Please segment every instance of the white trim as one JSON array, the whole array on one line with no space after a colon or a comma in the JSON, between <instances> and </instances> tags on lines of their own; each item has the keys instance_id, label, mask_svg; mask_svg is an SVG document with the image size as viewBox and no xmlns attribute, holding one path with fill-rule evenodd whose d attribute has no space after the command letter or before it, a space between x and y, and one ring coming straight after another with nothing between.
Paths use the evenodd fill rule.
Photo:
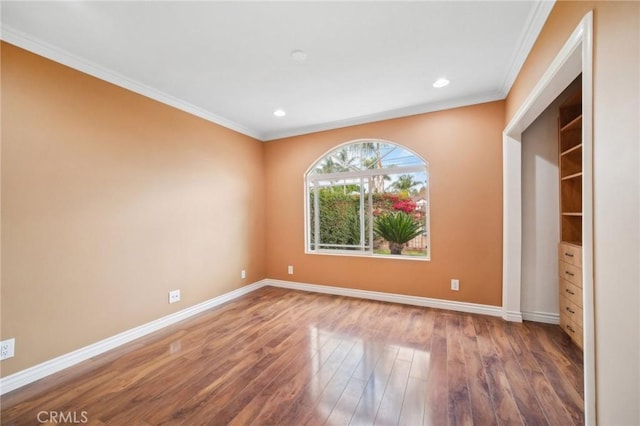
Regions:
<instances>
[{"instance_id":1,"label":"white trim","mask_svg":"<svg viewBox=\"0 0 640 426\"><path fill-rule=\"evenodd\" d=\"M422 261L427 262L431 261L430 256L417 256L382 254L375 254L359 251L318 249L320 250L310 250L306 247L305 254L314 255L340 256L368 258L408 261Z\"/></svg>"},{"instance_id":2,"label":"white trim","mask_svg":"<svg viewBox=\"0 0 640 426\"><path fill-rule=\"evenodd\" d=\"M503 132L512 137L516 137L523 132L576 77L582 71L581 48L583 40L583 24L581 23L574 31L534 87L506 127Z\"/></svg>"},{"instance_id":3,"label":"white trim","mask_svg":"<svg viewBox=\"0 0 640 426\"><path fill-rule=\"evenodd\" d=\"M430 188L429 162L416 152L405 146L387 139L371 138L364 138L344 142L327 150L310 165L304 173L303 179L304 183L304 249L305 254L337 256L364 257L380 259L431 261L431 250L430 213L431 208L428 203ZM310 247L312 243L309 238L311 234L309 212L310 197L313 199L315 220L315 235L319 235L319 229L318 188L343 185L337 180L349 178L360 179L360 203L364 203L362 178L382 175L382 169L389 173L398 174L413 172L425 172L425 197L427 201L427 212L424 224L427 234L426 238L428 251L426 256L408 256L386 255L377 254L373 252L373 247L369 246L369 250L364 250L364 244L362 250L346 250L321 248L318 246L341 247L347 247L346 245L332 244L316 244L312 251ZM387 167L380 169L371 169L332 173L312 174L324 159L334 153L348 146L361 144L366 142L374 142L389 145L407 152L422 161L422 165L394 167ZM336 181L336 184L318 185L318 181ZM372 202L372 195L369 191L368 203ZM369 232L373 237L373 230L371 226Z\"/></svg>"},{"instance_id":4,"label":"white trim","mask_svg":"<svg viewBox=\"0 0 640 426\"><path fill-rule=\"evenodd\" d=\"M506 96L540 32L556 0L539 0L532 10L500 89L493 91L465 96L461 98L417 105L334 121L290 129L260 132L228 119L113 71L9 26L3 25L0 38L5 41L49 59L147 97L261 141L267 141L345 127L443 110L501 100Z\"/></svg>"},{"instance_id":5,"label":"white trim","mask_svg":"<svg viewBox=\"0 0 640 426\"><path fill-rule=\"evenodd\" d=\"M316 174L310 175L307 172L307 179L312 182L345 179L354 178L373 177L388 174L397 175L395 174L416 173L423 172L427 173L428 164L425 160L424 165L398 166L390 166L377 169L369 169L340 172ZM341 186L342 182L330 185L318 185L323 187L330 186ZM319 161L315 161L314 166L318 164ZM404 149L405 148L397 144L393 144L399 146ZM422 158L414 154L418 158L422 159ZM326 156L321 158L323 159L327 157ZM407 148L406 150L410 152Z\"/></svg>"},{"instance_id":6,"label":"white trim","mask_svg":"<svg viewBox=\"0 0 640 426\"><path fill-rule=\"evenodd\" d=\"M594 270L594 221L593 214L594 210L593 201L593 94L593 12L589 12L582 20L581 25L583 29L582 42L582 77L583 107L583 187L583 222L582 226L583 244L582 260L583 280L583 335L585 399L585 425L596 425L596 387L595 332L595 319Z\"/></svg>"},{"instance_id":7,"label":"white trim","mask_svg":"<svg viewBox=\"0 0 640 426\"><path fill-rule=\"evenodd\" d=\"M493 316L499 317L503 315L500 306L495 306L430 298L397 294L329 286L303 283L272 279L266 279L266 285L276 287L327 294L381 301L410 305L426 307Z\"/></svg>"},{"instance_id":8,"label":"white trim","mask_svg":"<svg viewBox=\"0 0 640 426\"><path fill-rule=\"evenodd\" d=\"M575 78L582 71L583 111L582 127L583 137L583 222L582 226L583 238L583 316L585 416L585 425L596 425L595 342L593 268L593 103L593 12L589 12L583 18L504 130L503 137L503 315L505 319L514 312L520 312L522 238L521 205L521 134Z\"/></svg>"},{"instance_id":9,"label":"white trim","mask_svg":"<svg viewBox=\"0 0 640 426\"><path fill-rule=\"evenodd\" d=\"M0 395L4 394L79 363L93 357L178 322L256 290L266 285L266 280L262 280L240 288L174 313L110 337L68 353L0 379Z\"/></svg>"},{"instance_id":10,"label":"white trim","mask_svg":"<svg viewBox=\"0 0 640 426\"><path fill-rule=\"evenodd\" d=\"M502 91L505 97L507 95L540 33L549 15L555 4L555 0L539 0L534 6L529 15L527 21L518 43L518 46L512 58L508 69L503 80Z\"/></svg>"},{"instance_id":11,"label":"white trim","mask_svg":"<svg viewBox=\"0 0 640 426\"><path fill-rule=\"evenodd\" d=\"M502 86L499 90L485 93L472 95L457 99L411 106L395 110L387 111L336 121L291 129L270 131L263 134L263 141L269 141L289 137L380 121L461 107L490 102L504 99L509 91L546 21L555 4L555 0L538 0L528 17L527 21L517 47L511 60L509 68L504 77Z\"/></svg>"},{"instance_id":12,"label":"white trim","mask_svg":"<svg viewBox=\"0 0 640 426\"><path fill-rule=\"evenodd\" d=\"M559 318L559 314L555 313L542 312L536 311L535 312L523 311L522 316L523 320L551 324L556 324L556 325L560 323Z\"/></svg>"},{"instance_id":13,"label":"white trim","mask_svg":"<svg viewBox=\"0 0 640 426\"><path fill-rule=\"evenodd\" d=\"M500 100L504 99L505 95L501 90L467 96L456 99L413 106L335 121L291 129L261 132L215 114L209 111L139 82L94 63L79 57L69 52L26 34L9 26L2 26L0 38L9 43L92 76L178 109L224 127L264 142L282 138L295 136L397 118Z\"/></svg>"},{"instance_id":14,"label":"white trim","mask_svg":"<svg viewBox=\"0 0 640 426\"><path fill-rule=\"evenodd\" d=\"M313 161L303 174L303 179L305 179L319 164L324 158L335 152L339 152L343 148L353 144L375 142L391 145L406 151L410 153L424 162L427 169L429 168L430 164L423 156L412 149L389 139L374 137L369 138L362 138L354 139L342 142L337 145L333 146L325 151Z\"/></svg>"},{"instance_id":15,"label":"white trim","mask_svg":"<svg viewBox=\"0 0 640 426\"><path fill-rule=\"evenodd\" d=\"M502 313L502 318L507 321L513 322L517 322L521 323L523 321L523 317L522 312L518 311L507 311L503 310Z\"/></svg>"},{"instance_id":16,"label":"white trim","mask_svg":"<svg viewBox=\"0 0 640 426\"><path fill-rule=\"evenodd\" d=\"M411 106L394 110L384 111L377 113L354 117L346 119L289 129L269 131L262 135L262 140L266 142L283 138L296 136L330 130L386 120L398 118L402 118L432 112L502 100L506 96L500 91L491 91L491 92L467 96L455 99Z\"/></svg>"},{"instance_id":17,"label":"white trim","mask_svg":"<svg viewBox=\"0 0 640 426\"><path fill-rule=\"evenodd\" d=\"M65 369L127 343L232 300L266 286L270 286L304 291L382 301L478 314L493 316L502 316L502 309L497 306L486 305L396 294L293 282L273 279L264 279L259 281L142 325L102 340L0 379L0 395L7 393Z\"/></svg>"},{"instance_id":18,"label":"white trim","mask_svg":"<svg viewBox=\"0 0 640 426\"><path fill-rule=\"evenodd\" d=\"M522 226L521 219L521 134L576 77L582 70L581 51L583 28L582 22L575 30L503 131L503 307L505 311L520 311L521 267L521 253L522 249L521 230Z\"/></svg>"},{"instance_id":19,"label":"white trim","mask_svg":"<svg viewBox=\"0 0 640 426\"><path fill-rule=\"evenodd\" d=\"M1 33L2 40L34 53L82 72L157 101L245 135L261 140L261 134L240 124L217 115L209 111L168 94L139 82L135 80L77 56L71 53L28 35L11 27L3 25Z\"/></svg>"}]
</instances>

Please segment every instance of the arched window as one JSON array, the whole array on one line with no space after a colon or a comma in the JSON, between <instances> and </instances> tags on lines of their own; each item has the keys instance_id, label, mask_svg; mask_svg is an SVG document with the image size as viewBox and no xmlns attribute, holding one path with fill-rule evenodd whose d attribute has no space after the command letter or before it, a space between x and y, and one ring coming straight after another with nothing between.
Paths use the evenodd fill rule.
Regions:
<instances>
[{"instance_id":1,"label":"arched window","mask_svg":"<svg viewBox=\"0 0 640 426\"><path fill-rule=\"evenodd\" d=\"M305 176L306 198L306 249L308 253L322 253L351 255L388 256L418 259L430 259L429 228L429 186L428 163L410 150L394 143L382 140L358 140L337 147L321 158L309 169Z\"/></svg>"}]
</instances>

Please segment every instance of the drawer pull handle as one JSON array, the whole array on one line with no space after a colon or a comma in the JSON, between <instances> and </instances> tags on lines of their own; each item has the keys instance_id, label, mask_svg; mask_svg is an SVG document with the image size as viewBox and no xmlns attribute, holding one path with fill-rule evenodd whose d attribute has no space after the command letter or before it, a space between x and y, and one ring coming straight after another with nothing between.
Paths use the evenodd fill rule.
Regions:
<instances>
[{"instance_id":1,"label":"drawer pull handle","mask_svg":"<svg viewBox=\"0 0 640 426\"><path fill-rule=\"evenodd\" d=\"M573 277L574 276L576 275L568 271L565 271L565 274Z\"/></svg>"},{"instance_id":2,"label":"drawer pull handle","mask_svg":"<svg viewBox=\"0 0 640 426\"><path fill-rule=\"evenodd\" d=\"M567 309L565 310L572 314L575 314L575 311L572 310L568 307L564 308Z\"/></svg>"},{"instance_id":3,"label":"drawer pull handle","mask_svg":"<svg viewBox=\"0 0 640 426\"><path fill-rule=\"evenodd\" d=\"M565 254L564 252L565 256L573 258L574 256L574 254L565 252Z\"/></svg>"},{"instance_id":4,"label":"drawer pull handle","mask_svg":"<svg viewBox=\"0 0 640 426\"><path fill-rule=\"evenodd\" d=\"M566 327L570 332L575 333L575 331L570 325L566 325Z\"/></svg>"},{"instance_id":5,"label":"drawer pull handle","mask_svg":"<svg viewBox=\"0 0 640 426\"><path fill-rule=\"evenodd\" d=\"M565 289L565 292L571 295L575 295L576 294L572 291L568 289Z\"/></svg>"}]
</instances>

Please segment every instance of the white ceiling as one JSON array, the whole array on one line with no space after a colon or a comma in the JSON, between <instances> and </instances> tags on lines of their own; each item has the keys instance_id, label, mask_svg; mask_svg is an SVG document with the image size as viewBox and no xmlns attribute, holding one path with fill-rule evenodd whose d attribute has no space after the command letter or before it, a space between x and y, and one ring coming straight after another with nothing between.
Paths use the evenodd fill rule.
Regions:
<instances>
[{"instance_id":1,"label":"white ceiling","mask_svg":"<svg viewBox=\"0 0 640 426\"><path fill-rule=\"evenodd\" d=\"M256 138L265 140L504 98L554 4L548 1L344 2L147 2L2 2L2 39L8 42ZM289 53L298 48L308 53L305 62L294 61ZM433 81L445 75L452 83L443 89L432 88ZM286 117L276 118L272 112L279 107L287 111Z\"/></svg>"}]
</instances>

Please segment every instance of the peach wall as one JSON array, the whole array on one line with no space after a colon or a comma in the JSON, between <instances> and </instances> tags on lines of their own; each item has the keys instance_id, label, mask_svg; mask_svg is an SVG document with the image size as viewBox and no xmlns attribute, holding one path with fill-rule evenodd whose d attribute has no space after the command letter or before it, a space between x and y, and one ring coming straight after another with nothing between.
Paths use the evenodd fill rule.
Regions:
<instances>
[{"instance_id":1,"label":"peach wall","mask_svg":"<svg viewBox=\"0 0 640 426\"><path fill-rule=\"evenodd\" d=\"M484 104L350 127L273 141L266 144L267 234L267 275L271 278L300 282L494 305L501 305L502 243L502 161L501 132L504 125L504 102ZM305 171L327 151L342 143L360 138L380 138L406 146L424 157L430 164L431 242L431 261L420 261L305 254L304 239L304 191L303 178ZM460 292L450 291L450 278L460 278ZM287 275L287 265L294 265L295 275Z\"/></svg>"},{"instance_id":2,"label":"peach wall","mask_svg":"<svg viewBox=\"0 0 640 426\"><path fill-rule=\"evenodd\" d=\"M640 119L640 2L569 2L561 1L556 4L506 100L506 120L510 120L579 22L588 11L593 10L594 26L593 111L594 197L594 270L597 420L601 425L640 425L640 270Z\"/></svg>"},{"instance_id":3,"label":"peach wall","mask_svg":"<svg viewBox=\"0 0 640 426\"><path fill-rule=\"evenodd\" d=\"M9 45L3 42L2 46L2 338L16 337L16 357L2 362L2 376L31 366L264 278L263 156L265 144ZM168 290L180 288L183 301L168 305ZM247 279L240 280L240 269L247 269Z\"/></svg>"}]
</instances>

